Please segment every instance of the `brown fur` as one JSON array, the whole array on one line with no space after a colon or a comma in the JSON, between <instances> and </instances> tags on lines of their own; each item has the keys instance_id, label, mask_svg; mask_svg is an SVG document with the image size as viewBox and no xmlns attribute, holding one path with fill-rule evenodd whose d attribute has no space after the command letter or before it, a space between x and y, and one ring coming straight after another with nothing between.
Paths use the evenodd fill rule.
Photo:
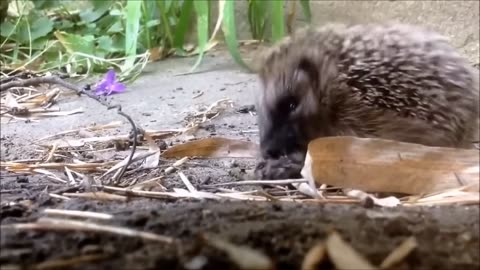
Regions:
<instances>
[{"instance_id":1,"label":"brown fur","mask_svg":"<svg viewBox=\"0 0 480 270\"><path fill-rule=\"evenodd\" d=\"M330 25L316 29L304 29L278 43L265 56L259 72L262 89L257 102L260 133L260 144L263 160L257 168L257 176L261 178L283 178L299 176L308 142L317 137L347 135L362 137L376 137L435 146L467 148L478 138L479 108L479 73L448 42L443 36L412 26L397 24L384 25L361 25L348 27L340 25ZM290 161L285 163L278 158Z\"/></svg>"}]
</instances>

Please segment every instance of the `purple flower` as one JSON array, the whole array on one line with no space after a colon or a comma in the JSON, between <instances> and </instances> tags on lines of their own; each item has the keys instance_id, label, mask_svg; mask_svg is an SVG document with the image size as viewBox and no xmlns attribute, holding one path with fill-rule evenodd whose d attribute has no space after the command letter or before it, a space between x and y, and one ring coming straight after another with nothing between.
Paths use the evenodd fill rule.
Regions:
<instances>
[{"instance_id":1,"label":"purple flower","mask_svg":"<svg viewBox=\"0 0 480 270\"><path fill-rule=\"evenodd\" d=\"M95 90L95 94L98 95L110 95L114 93L119 93L125 91L125 85L121 83L116 81L116 75L114 70L110 69L105 76L104 79L97 84Z\"/></svg>"}]
</instances>

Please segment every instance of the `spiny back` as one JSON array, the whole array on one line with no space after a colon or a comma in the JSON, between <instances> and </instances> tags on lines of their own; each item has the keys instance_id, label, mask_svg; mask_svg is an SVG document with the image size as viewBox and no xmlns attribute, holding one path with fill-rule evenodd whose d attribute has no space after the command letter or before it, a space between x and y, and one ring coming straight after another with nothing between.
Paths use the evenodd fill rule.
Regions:
<instances>
[{"instance_id":1,"label":"spiny back","mask_svg":"<svg viewBox=\"0 0 480 270\"><path fill-rule=\"evenodd\" d=\"M302 29L292 36L286 38L270 49L264 58L260 76L263 80L282 74L287 77L296 61L303 57L315 63L318 69L320 79L324 82L318 91L334 99L339 98L350 99L344 102L359 102L366 106L394 112L403 117L410 117L427 121L434 124L447 121L460 125L474 113L478 116L478 70L472 68L468 61L463 57L448 43L448 39L438 34L414 26L399 24L345 26L332 24L318 28L310 28ZM331 84L348 86L333 89ZM338 100L331 100L332 103L343 102Z\"/></svg>"}]
</instances>

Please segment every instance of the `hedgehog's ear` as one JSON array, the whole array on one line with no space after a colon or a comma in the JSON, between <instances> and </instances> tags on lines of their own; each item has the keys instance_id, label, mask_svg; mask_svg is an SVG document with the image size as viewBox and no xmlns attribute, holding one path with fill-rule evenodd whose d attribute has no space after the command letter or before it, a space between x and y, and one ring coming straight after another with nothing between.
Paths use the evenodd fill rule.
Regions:
<instances>
[{"instance_id":1,"label":"hedgehog's ear","mask_svg":"<svg viewBox=\"0 0 480 270\"><path fill-rule=\"evenodd\" d=\"M315 63L309 59L304 57L299 61L295 71L295 79L299 82L305 82L311 84L313 88L314 87L318 84L318 69Z\"/></svg>"}]
</instances>

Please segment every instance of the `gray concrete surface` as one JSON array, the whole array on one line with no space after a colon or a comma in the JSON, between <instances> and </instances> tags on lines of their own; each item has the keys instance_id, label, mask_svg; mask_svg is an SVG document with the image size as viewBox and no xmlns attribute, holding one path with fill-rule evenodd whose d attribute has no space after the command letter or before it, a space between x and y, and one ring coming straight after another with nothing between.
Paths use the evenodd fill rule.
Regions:
<instances>
[{"instance_id":1,"label":"gray concrete surface","mask_svg":"<svg viewBox=\"0 0 480 270\"><path fill-rule=\"evenodd\" d=\"M172 76L176 74L187 72L197 58L170 59L149 65L146 71L136 82L128 86L127 93L112 96L112 102L122 104L124 111L145 127L153 129L176 128L183 126L182 119L198 105L208 105L217 100L226 97L231 98L238 106L252 104L255 92L258 88L256 77L241 70L224 51L207 55L199 70L204 72L181 76ZM479 61L479 1L312 1L313 24L320 25L330 22L357 23L388 21L396 21L421 25L449 36L454 44L474 63ZM96 102L86 97L69 96L60 101L59 106L63 111L81 107L86 111L82 114L43 119L38 123L24 123L2 124L1 129L2 136L9 136L16 146L23 150L19 154L29 153L36 138L57 133L63 130L81 127L94 123L102 124L121 119L115 112L107 110ZM228 113L216 121L221 125L232 125L236 128L224 130L229 132L234 131L233 136L237 135L236 131L256 129L254 116ZM245 5L247 1L238 1L236 7L240 38L249 38ZM1 147L2 159L13 159L19 156L5 157L5 147ZM304 20L301 15L297 21L297 26L304 24ZM199 91L205 92L202 96L192 99ZM126 124L121 130L126 131L130 127Z\"/></svg>"},{"instance_id":2,"label":"gray concrete surface","mask_svg":"<svg viewBox=\"0 0 480 270\"><path fill-rule=\"evenodd\" d=\"M229 98L233 101L235 107L215 120L216 128L228 127L220 133L230 137L245 137L241 132L247 130L256 130L255 118L249 114L239 114L235 112L235 108L245 105L253 104L253 96L257 86L255 75L246 73L233 63L224 51L213 52L204 58L204 62L194 74L175 76L177 74L188 72L197 58L168 59L149 65L140 78L128 87L125 93L110 96L112 104L121 104L124 112L130 115L134 120L145 128L158 130L165 129L180 128L184 126L183 118L200 106L207 106L220 99ZM126 123L114 133L127 132L130 128L125 119L86 96L65 95L59 101L58 106L63 111L80 108L84 108L84 113L66 116L47 118L32 123L19 122L1 125L1 136L14 144L9 146L19 150L6 152L6 147L2 145L1 154L1 160L8 160L32 157L33 152L33 145L37 138L55 134L65 130L87 126L93 123L104 124L118 120ZM197 98L193 98L199 91L205 93ZM246 135L251 137L256 134L251 132Z\"/></svg>"}]
</instances>

